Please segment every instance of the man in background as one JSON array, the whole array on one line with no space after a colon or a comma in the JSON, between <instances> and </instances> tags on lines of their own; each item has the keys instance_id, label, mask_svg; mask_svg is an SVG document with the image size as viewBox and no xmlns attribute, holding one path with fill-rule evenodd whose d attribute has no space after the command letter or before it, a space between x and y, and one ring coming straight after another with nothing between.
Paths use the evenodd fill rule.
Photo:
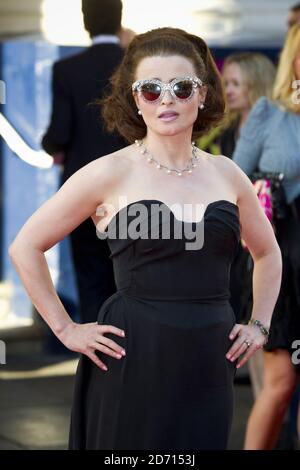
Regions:
<instances>
[{"instance_id":1,"label":"man in background","mask_svg":"<svg viewBox=\"0 0 300 470\"><path fill-rule=\"evenodd\" d=\"M127 144L118 136L106 133L103 128L99 107L92 104L96 99L101 98L112 74L123 58L123 49L120 44L122 5L121 0L82 0L82 9L85 27L91 37L92 45L80 53L56 62L53 67L52 90L53 96L51 122L41 142L45 151L54 157L55 163L62 164L61 185L76 171L93 160L118 150ZM79 296L81 322L96 322L98 312L104 300L116 290L107 241L99 239L96 234L96 227L90 217L70 234L72 254Z\"/></svg>"}]
</instances>

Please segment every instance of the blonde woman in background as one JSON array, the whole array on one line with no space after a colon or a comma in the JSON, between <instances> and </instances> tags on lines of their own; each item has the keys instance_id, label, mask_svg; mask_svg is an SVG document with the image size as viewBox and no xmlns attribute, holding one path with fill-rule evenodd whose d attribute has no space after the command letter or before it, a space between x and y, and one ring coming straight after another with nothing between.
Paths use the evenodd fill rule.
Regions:
<instances>
[{"instance_id":1,"label":"blonde woman in background","mask_svg":"<svg viewBox=\"0 0 300 470\"><path fill-rule=\"evenodd\" d=\"M273 90L273 101L262 97L252 110L242 130L233 158L246 174L251 175L256 168L263 172L284 173L283 186L287 204L287 217L275 220L276 236L283 256L283 273L280 293L275 307L271 325L269 341L265 346L263 388L256 401L248 422L245 445L245 449L273 449L277 442L283 420L296 386L299 375L299 366L294 341L300 339L300 172L300 95L296 80L300 80L300 23L290 27L281 56Z\"/></svg>"},{"instance_id":2,"label":"blonde woman in background","mask_svg":"<svg viewBox=\"0 0 300 470\"><path fill-rule=\"evenodd\" d=\"M250 111L260 97L265 96L271 99L271 95L275 77L275 67L269 58L261 53L247 52L235 53L227 57L224 63L222 73L226 97L226 104L227 108L226 119L224 123L224 128L218 139L222 154L231 158L235 148L236 143L239 137L241 129L246 121Z\"/></svg>"},{"instance_id":3,"label":"blonde woman in background","mask_svg":"<svg viewBox=\"0 0 300 470\"><path fill-rule=\"evenodd\" d=\"M211 152L217 155L221 154L231 158L242 127L247 118L250 111L258 99L262 96L271 97L272 90L275 76L275 68L271 60L266 56L260 53L252 52L242 52L229 55L224 61L222 73L224 86L226 97L226 111L225 118L220 126L212 130L208 135L201 138L198 142L198 146L202 149L210 149Z\"/></svg>"}]
</instances>

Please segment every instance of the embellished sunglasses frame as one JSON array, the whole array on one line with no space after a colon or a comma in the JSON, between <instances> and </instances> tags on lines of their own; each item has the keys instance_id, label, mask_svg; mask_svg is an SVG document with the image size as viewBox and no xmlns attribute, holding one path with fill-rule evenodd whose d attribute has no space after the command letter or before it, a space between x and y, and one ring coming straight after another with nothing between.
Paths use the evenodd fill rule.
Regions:
<instances>
[{"instance_id":1,"label":"embellished sunglasses frame","mask_svg":"<svg viewBox=\"0 0 300 470\"><path fill-rule=\"evenodd\" d=\"M155 103L161 100L167 90L170 92L174 99L181 101L186 101L191 99L197 87L201 87L203 84L202 80L197 77L188 76L184 77L180 77L176 78L169 83L165 83L157 79L147 79L135 81L132 85L132 92L138 92L147 103ZM192 90L190 95L186 98L181 98L177 96L174 90L174 86L183 81L190 81L192 84ZM144 96L142 92L142 87L149 84L154 84L160 86L161 90L160 95L154 100L147 100Z\"/></svg>"}]
</instances>

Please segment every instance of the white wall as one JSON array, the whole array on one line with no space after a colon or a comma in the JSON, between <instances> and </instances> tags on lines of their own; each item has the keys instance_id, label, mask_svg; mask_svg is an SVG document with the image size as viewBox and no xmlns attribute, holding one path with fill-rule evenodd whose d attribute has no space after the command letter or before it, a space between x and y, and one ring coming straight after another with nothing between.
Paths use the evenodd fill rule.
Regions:
<instances>
[{"instance_id":1,"label":"white wall","mask_svg":"<svg viewBox=\"0 0 300 470\"><path fill-rule=\"evenodd\" d=\"M41 28L41 19L42 15L41 11L41 7L43 0L0 0L0 36L17 35L27 33L32 33L39 32Z\"/></svg>"},{"instance_id":2,"label":"white wall","mask_svg":"<svg viewBox=\"0 0 300 470\"><path fill-rule=\"evenodd\" d=\"M289 8L296 3L296 0L213 0L194 2L194 6L197 2L199 7L195 6L194 13L198 19L197 24L198 29L205 38L216 44L239 43L247 43L249 40L252 44L256 41L260 43L280 45L286 32L287 16Z\"/></svg>"}]
</instances>

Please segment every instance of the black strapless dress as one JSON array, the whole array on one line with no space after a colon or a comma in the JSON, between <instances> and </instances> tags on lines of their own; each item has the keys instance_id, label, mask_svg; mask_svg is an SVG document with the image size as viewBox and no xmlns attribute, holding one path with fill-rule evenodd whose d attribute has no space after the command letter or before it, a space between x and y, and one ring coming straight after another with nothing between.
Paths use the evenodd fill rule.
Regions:
<instances>
[{"instance_id":1,"label":"black strapless dress","mask_svg":"<svg viewBox=\"0 0 300 470\"><path fill-rule=\"evenodd\" d=\"M105 301L99 312L98 323L115 325L125 330L125 338L110 334L105 334L126 349L126 356L118 360L99 351L99 356L108 367L108 371L101 370L86 355L81 355L76 375L69 443L69 449L140 450L179 450L226 449L232 421L234 397L233 386L236 364L229 361L225 356L231 344L229 333L235 323L235 316L229 302L230 294L229 288L231 263L236 254L240 238L239 206L227 200L218 200L207 205L202 222L187 222L179 221L169 207L161 201L145 199L131 203L116 214L106 229L114 270L117 291ZM147 210L146 220L151 223L153 216L152 205L169 213L170 238L162 236L165 219L161 218L157 224L158 236L144 237L110 237L109 233L113 226L121 228L120 216L126 213L127 221L136 222L136 216L132 215L133 206L142 204ZM201 249L186 249L185 228L196 229L203 226L204 243ZM184 230L181 238L174 236L179 225ZM149 234L147 223L143 233Z\"/></svg>"}]
</instances>

